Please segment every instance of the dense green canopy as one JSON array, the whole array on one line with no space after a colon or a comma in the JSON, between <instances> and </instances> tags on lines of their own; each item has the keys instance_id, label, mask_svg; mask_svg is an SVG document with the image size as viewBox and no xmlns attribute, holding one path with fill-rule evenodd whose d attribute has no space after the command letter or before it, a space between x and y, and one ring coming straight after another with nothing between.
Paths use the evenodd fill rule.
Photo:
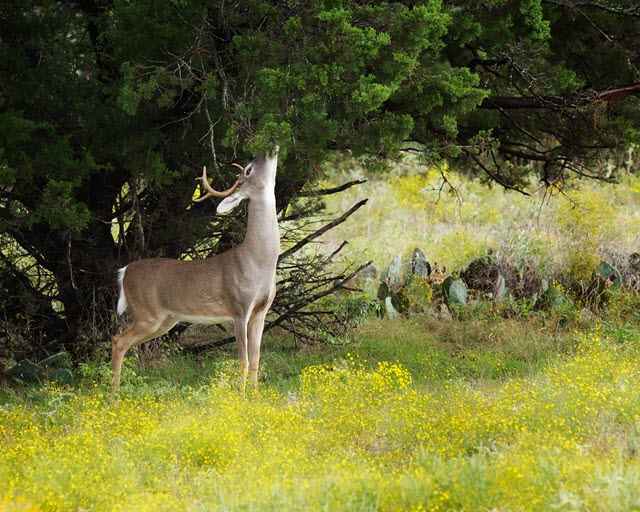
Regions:
<instances>
[{"instance_id":1,"label":"dense green canopy","mask_svg":"<svg viewBox=\"0 0 640 512\"><path fill-rule=\"evenodd\" d=\"M356 1L84 0L73 2L14 0L0 5L0 275L3 284L0 296L7 347L13 330L25 325L44 350L90 338L93 342L113 327L114 270L132 259L152 255L182 256L201 238L226 232L210 204L191 205L197 177L203 164L213 168L219 187L234 179L229 161L244 162L259 150L280 144L282 165L277 188L279 208L293 202L304 186L318 178L320 166L334 150L348 151L373 168L406 150L419 154L425 163L464 158L474 169L504 186L525 191L544 185L558 185L571 172L609 179L613 175L594 164L604 151L620 151L638 136L640 82L640 8L634 0L571 1L566 0Z\"/></svg>"}]
</instances>

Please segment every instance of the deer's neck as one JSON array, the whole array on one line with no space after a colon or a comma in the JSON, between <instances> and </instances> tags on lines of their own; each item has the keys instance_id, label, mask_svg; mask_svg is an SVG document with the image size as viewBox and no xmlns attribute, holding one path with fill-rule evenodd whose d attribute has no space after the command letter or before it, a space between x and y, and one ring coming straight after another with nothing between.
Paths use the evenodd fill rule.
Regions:
<instances>
[{"instance_id":1,"label":"deer's neck","mask_svg":"<svg viewBox=\"0 0 640 512\"><path fill-rule=\"evenodd\" d=\"M266 262L276 262L279 254L280 248L279 228L278 227L275 198L271 197L250 199L248 206L248 218L245 239L242 245L253 255Z\"/></svg>"}]
</instances>

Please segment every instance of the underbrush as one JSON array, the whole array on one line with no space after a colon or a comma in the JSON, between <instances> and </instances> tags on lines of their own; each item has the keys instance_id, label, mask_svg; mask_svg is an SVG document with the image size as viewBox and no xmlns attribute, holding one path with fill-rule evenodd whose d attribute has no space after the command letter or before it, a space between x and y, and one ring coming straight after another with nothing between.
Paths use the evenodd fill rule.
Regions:
<instances>
[{"instance_id":1,"label":"underbrush","mask_svg":"<svg viewBox=\"0 0 640 512\"><path fill-rule=\"evenodd\" d=\"M183 370L184 381L171 381L156 367L137 383L143 390L127 386L119 402L110 406L102 380L75 388L32 390L40 399L11 400L0 408L0 510L249 510L451 510L546 510L553 509L630 510L640 505L637 483L640 472L640 389L636 384L640 361L640 337L635 330L600 326L585 332L539 336L536 348L525 348L524 340L533 343L534 328L510 322L491 325L481 322L434 324L432 319L394 323L367 321L357 339L331 356L305 349L288 383L266 379L259 393L243 398L237 387L237 365L230 353L202 372L197 383ZM266 349L265 366L277 371L277 357L287 357L283 349ZM190 358L178 364L195 367L198 362ZM149 368L137 368L139 378Z\"/></svg>"},{"instance_id":2,"label":"underbrush","mask_svg":"<svg viewBox=\"0 0 640 512\"><path fill-rule=\"evenodd\" d=\"M563 184L563 189L541 189L537 195L527 197L497 188L491 188L446 168L426 168L410 157L399 163L389 176L368 175L368 183L328 198L329 209L343 210L359 198L370 197L357 222L345 223L328 233L324 240L328 252L350 239L345 256L375 263L355 283L361 293L338 296L316 306L320 309L336 310L354 324L370 315L419 322L426 317L453 330L466 330L471 325L531 325L543 339L574 327L584 330L598 322L626 327L640 325L640 200L638 178L632 175L623 176L619 186L575 182ZM500 347L498 361L491 351L474 354L467 349L456 362L434 350L428 352L441 371L493 378L502 375L517 375L536 370L529 357L522 357L522 352L537 350L536 336L514 336L513 359ZM327 177L332 185L363 177L361 168L345 165ZM405 363L412 371L422 354L416 352ZM468 366L460 370L462 360ZM402 333L410 340L412 333Z\"/></svg>"}]
</instances>

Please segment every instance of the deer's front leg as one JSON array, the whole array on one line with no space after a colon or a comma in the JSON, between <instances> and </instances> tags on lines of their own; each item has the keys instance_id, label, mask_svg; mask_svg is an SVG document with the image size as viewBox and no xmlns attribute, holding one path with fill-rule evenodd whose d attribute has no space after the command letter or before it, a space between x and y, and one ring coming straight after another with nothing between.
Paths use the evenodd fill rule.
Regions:
<instances>
[{"instance_id":1,"label":"deer's front leg","mask_svg":"<svg viewBox=\"0 0 640 512\"><path fill-rule=\"evenodd\" d=\"M240 364L241 384L243 395L245 394L247 373L249 365L247 348L248 344L248 321L246 317L241 317L237 318L234 318L234 326L236 342L238 347L239 360Z\"/></svg>"},{"instance_id":2,"label":"deer's front leg","mask_svg":"<svg viewBox=\"0 0 640 512\"><path fill-rule=\"evenodd\" d=\"M258 386L258 376L257 378L260 356L260 350L265 318L268 307L263 310L254 313L249 321L248 332L248 351L249 369L251 376L251 385L254 390L256 390Z\"/></svg>"}]
</instances>

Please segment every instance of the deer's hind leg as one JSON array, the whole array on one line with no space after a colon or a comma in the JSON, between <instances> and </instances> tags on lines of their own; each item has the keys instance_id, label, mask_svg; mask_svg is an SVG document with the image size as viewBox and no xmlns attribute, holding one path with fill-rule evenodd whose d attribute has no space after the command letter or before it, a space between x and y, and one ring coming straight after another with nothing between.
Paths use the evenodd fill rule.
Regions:
<instances>
[{"instance_id":1,"label":"deer's hind leg","mask_svg":"<svg viewBox=\"0 0 640 512\"><path fill-rule=\"evenodd\" d=\"M169 317L163 320L134 322L126 329L123 332L112 337L112 360L113 376L111 394L112 399L114 398L119 389L122 365L124 357L127 352L130 348L160 336L169 331L176 323L173 318Z\"/></svg>"}]
</instances>

